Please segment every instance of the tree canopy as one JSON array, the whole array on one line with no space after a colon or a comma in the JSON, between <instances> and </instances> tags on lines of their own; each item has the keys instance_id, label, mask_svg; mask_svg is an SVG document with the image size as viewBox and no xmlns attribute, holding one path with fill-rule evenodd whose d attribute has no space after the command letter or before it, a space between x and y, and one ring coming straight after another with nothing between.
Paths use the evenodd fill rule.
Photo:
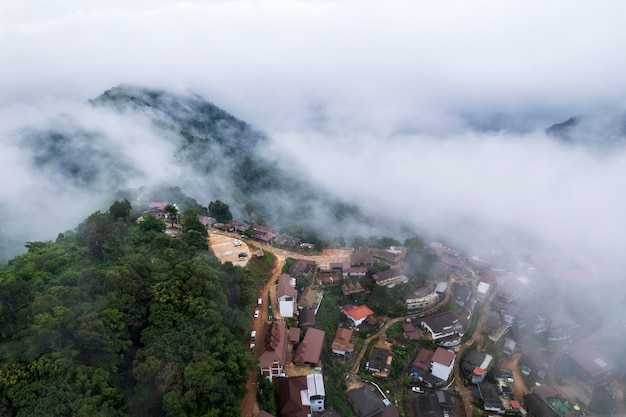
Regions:
<instances>
[{"instance_id":1,"label":"tree canopy","mask_svg":"<svg viewBox=\"0 0 626 417\"><path fill-rule=\"evenodd\" d=\"M131 205L117 201L107 213L95 212L74 231L61 234L55 242L28 242L29 252L15 258L0 270L0 416L23 416L235 416L239 415L239 401L245 390L246 369L255 362L245 347L248 318L247 309L254 298L254 283L248 272L231 264L222 265L207 251L206 228L198 226L196 212L185 212L182 223L183 233L177 237L166 236L162 220L147 216L141 222L133 223L128 216Z\"/></svg>"},{"instance_id":2,"label":"tree canopy","mask_svg":"<svg viewBox=\"0 0 626 417\"><path fill-rule=\"evenodd\" d=\"M232 220L232 215L227 204L219 200L210 202L208 208L209 214L217 220L217 222L226 223Z\"/></svg>"}]
</instances>

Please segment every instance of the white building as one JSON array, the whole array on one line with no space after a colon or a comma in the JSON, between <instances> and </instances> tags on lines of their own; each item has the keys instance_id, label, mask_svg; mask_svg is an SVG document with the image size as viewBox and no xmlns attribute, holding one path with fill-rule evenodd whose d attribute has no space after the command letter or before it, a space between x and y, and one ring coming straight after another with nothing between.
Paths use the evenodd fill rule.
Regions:
<instances>
[{"instance_id":1,"label":"white building","mask_svg":"<svg viewBox=\"0 0 626 417\"><path fill-rule=\"evenodd\" d=\"M440 379L444 381L447 381L453 369L455 360L455 353L449 350L441 348L437 348L432 358L431 363L431 374Z\"/></svg>"},{"instance_id":2,"label":"white building","mask_svg":"<svg viewBox=\"0 0 626 417\"><path fill-rule=\"evenodd\" d=\"M311 374L307 376L307 394L302 396L303 404L305 403L305 397L308 397L308 401L312 412L321 412L325 410L324 399L325 401L325 390L323 380L323 376L320 374Z\"/></svg>"},{"instance_id":3,"label":"white building","mask_svg":"<svg viewBox=\"0 0 626 417\"><path fill-rule=\"evenodd\" d=\"M297 308L296 299L295 278L293 278L287 274L281 274L278 279L277 294L279 305L279 312L282 317L294 317Z\"/></svg>"}]
</instances>

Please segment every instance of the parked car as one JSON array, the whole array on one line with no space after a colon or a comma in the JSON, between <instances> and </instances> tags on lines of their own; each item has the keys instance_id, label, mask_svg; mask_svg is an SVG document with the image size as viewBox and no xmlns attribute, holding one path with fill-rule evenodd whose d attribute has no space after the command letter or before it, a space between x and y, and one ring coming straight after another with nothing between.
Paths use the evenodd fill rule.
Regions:
<instances>
[{"instance_id":1,"label":"parked car","mask_svg":"<svg viewBox=\"0 0 626 417\"><path fill-rule=\"evenodd\" d=\"M424 389L420 387L414 386L412 387L411 388L412 392L419 393L424 393Z\"/></svg>"},{"instance_id":2,"label":"parked car","mask_svg":"<svg viewBox=\"0 0 626 417\"><path fill-rule=\"evenodd\" d=\"M235 239L233 242L233 245L236 246L241 246L242 244L242 243L239 239Z\"/></svg>"},{"instance_id":3,"label":"parked car","mask_svg":"<svg viewBox=\"0 0 626 417\"><path fill-rule=\"evenodd\" d=\"M241 253L240 251L238 255L240 259L246 258L248 256L247 252L243 251Z\"/></svg>"},{"instance_id":4,"label":"parked car","mask_svg":"<svg viewBox=\"0 0 626 417\"><path fill-rule=\"evenodd\" d=\"M250 353L254 353L255 349L255 343L251 343L249 347Z\"/></svg>"},{"instance_id":5,"label":"parked car","mask_svg":"<svg viewBox=\"0 0 626 417\"><path fill-rule=\"evenodd\" d=\"M254 314L254 318L258 318L260 313L261 312L257 309L258 310L255 310Z\"/></svg>"}]
</instances>

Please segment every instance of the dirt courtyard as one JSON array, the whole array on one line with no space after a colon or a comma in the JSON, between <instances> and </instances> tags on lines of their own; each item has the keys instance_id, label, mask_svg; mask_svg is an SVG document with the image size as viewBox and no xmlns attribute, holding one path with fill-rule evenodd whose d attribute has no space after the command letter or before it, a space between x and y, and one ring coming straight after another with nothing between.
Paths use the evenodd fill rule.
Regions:
<instances>
[{"instance_id":1,"label":"dirt courtyard","mask_svg":"<svg viewBox=\"0 0 626 417\"><path fill-rule=\"evenodd\" d=\"M231 262L235 265L243 267L247 265L249 259L252 255L250 249L244 240L241 240L241 246L235 246L234 242L236 238L225 236L220 234L210 233L209 242L211 249L216 256L222 263ZM249 256L240 261L238 254L244 250Z\"/></svg>"}]
</instances>

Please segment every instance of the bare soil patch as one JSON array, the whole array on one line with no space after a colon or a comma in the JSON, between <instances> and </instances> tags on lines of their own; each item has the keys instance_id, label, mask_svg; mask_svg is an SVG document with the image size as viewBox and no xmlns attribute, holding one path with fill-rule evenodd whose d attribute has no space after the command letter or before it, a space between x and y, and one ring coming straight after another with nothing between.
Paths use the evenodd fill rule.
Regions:
<instances>
[{"instance_id":1,"label":"bare soil patch","mask_svg":"<svg viewBox=\"0 0 626 417\"><path fill-rule=\"evenodd\" d=\"M209 244L213 252L222 263L231 262L235 265L243 267L247 265L249 259L252 255L250 249L245 241L241 241L241 245L236 247L234 243L237 239L232 237L211 233L209 239ZM244 259L239 259L239 253L244 251L249 255Z\"/></svg>"}]
</instances>

